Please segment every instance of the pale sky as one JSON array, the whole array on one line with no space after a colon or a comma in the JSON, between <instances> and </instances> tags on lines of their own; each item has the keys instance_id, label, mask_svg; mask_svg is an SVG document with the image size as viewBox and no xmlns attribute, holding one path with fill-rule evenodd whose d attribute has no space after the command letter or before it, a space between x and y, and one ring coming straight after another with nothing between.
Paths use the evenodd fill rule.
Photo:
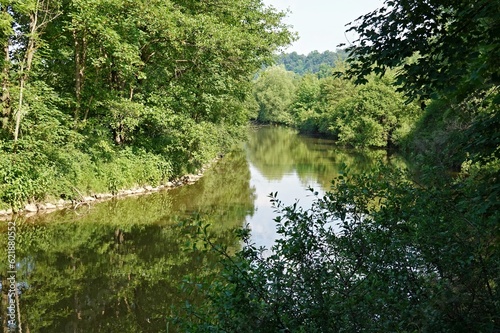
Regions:
<instances>
[{"instance_id":1,"label":"pale sky","mask_svg":"<svg viewBox=\"0 0 500 333\"><path fill-rule=\"evenodd\" d=\"M382 6L384 0L262 0L267 6L271 5L280 10L290 9L292 11L284 21L293 26L292 30L298 32L300 39L292 44L285 52L291 52L295 51L300 54L307 54L314 50L321 52L328 50L335 51L338 44L343 43L348 44L354 40L356 36L351 33L344 35L346 29L345 24L354 20L360 16L368 13Z\"/></svg>"}]
</instances>

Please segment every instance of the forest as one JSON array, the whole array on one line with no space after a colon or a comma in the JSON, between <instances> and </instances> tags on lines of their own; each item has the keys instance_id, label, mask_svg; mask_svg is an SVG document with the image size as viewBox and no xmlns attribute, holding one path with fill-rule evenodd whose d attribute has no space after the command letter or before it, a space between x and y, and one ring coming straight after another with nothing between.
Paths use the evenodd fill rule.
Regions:
<instances>
[{"instance_id":1,"label":"forest","mask_svg":"<svg viewBox=\"0 0 500 333\"><path fill-rule=\"evenodd\" d=\"M300 55L296 52L286 53L282 53L277 56L276 64L280 65L284 65L285 69L300 75L303 75L307 73L321 73L324 75L328 75L328 68L335 67L337 63L347 59L347 53L342 49L338 49L334 52L328 50L321 53L317 51L313 51L306 55Z\"/></svg>"},{"instance_id":2,"label":"forest","mask_svg":"<svg viewBox=\"0 0 500 333\"><path fill-rule=\"evenodd\" d=\"M363 85L356 85L351 81L335 76L335 72L340 73L345 70L346 62L340 62L334 67L323 67L324 73L298 75L278 65L268 67L261 72L255 81L253 89L254 103L253 116L257 122L279 124L298 128L302 133L315 134L333 138L340 144L359 148L388 148L401 147L422 112L419 104L415 102L405 104L404 94L396 92L392 84L396 70L389 71L382 77L370 76L367 83Z\"/></svg>"},{"instance_id":3,"label":"forest","mask_svg":"<svg viewBox=\"0 0 500 333\"><path fill-rule=\"evenodd\" d=\"M0 209L21 209L26 203L60 199L80 200L83 195L99 193L115 193L120 189L147 185L154 186L185 173L195 171L240 138L248 121L246 102L252 75L264 64L270 64L280 47L288 44L294 37L281 21L284 14L264 5L258 0L186 1L68 0L29 0L25 1L2 1L0 5L0 22L2 105L0 137Z\"/></svg>"}]
</instances>

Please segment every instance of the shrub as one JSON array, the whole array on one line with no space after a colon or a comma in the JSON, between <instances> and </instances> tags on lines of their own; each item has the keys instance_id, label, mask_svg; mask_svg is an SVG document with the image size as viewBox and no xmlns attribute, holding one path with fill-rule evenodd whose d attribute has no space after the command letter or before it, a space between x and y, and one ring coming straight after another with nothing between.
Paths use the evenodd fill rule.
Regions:
<instances>
[{"instance_id":1,"label":"shrub","mask_svg":"<svg viewBox=\"0 0 500 333\"><path fill-rule=\"evenodd\" d=\"M330 192L315 201L311 209L305 210L297 205L283 206L274 193L271 198L279 215L275 220L279 237L269 252L250 243L250 230L239 232L245 246L235 256L231 256L211 242L203 228L198 229L208 245L222 257L223 272L218 281L206 285L205 294L208 299L204 308L187 308L190 315L183 326L190 332L385 332L492 332L500 327L499 281L500 253L498 246L498 201L492 199L499 191L484 181L459 179L446 183L416 187L403 173L379 169L370 174L352 177L345 175L336 179ZM481 201L486 197L494 200Z\"/></svg>"}]
</instances>

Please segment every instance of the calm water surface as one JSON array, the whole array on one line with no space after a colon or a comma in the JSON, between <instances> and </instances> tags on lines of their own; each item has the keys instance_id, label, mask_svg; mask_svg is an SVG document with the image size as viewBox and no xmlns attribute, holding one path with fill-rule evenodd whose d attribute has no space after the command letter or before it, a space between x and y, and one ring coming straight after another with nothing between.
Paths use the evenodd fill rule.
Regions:
<instances>
[{"instance_id":1,"label":"calm water surface","mask_svg":"<svg viewBox=\"0 0 500 333\"><path fill-rule=\"evenodd\" d=\"M275 127L261 127L253 130L245 147L246 159L249 165L250 175L250 185L255 193L255 212L246 219L252 230L253 240L256 244L269 248L273 243L276 237L275 226L273 219L276 215L269 199L269 193L278 192L278 197L284 204L291 205L297 200L302 207L309 207L315 198L309 188L311 188L321 196L324 192L330 189L331 181L347 168L351 172L358 173L369 170L379 161L387 161L387 153L383 151L368 151L362 152L343 149L336 146L332 140L304 136L300 136L294 131L287 128ZM391 163L403 163L394 156Z\"/></svg>"},{"instance_id":2,"label":"calm water surface","mask_svg":"<svg viewBox=\"0 0 500 333\"><path fill-rule=\"evenodd\" d=\"M176 332L169 318L173 308L188 300L197 303L196 295L183 294L178 288L185 276L191 274L208 277L216 272L213 258L182 250L194 243L192 222L198 220L211 224L210 230L218 241L235 250L240 246L232 231L248 223L252 230L253 241L258 245L270 247L275 237L274 213L268 197L271 192L278 192L278 196L285 204L293 204L297 199L302 206L309 206L314 198L306 188L311 187L321 194L329 188L331 179L338 175L344 164L353 172L359 172L369 168L379 160L386 160L385 151L362 153L336 148L332 141L298 136L293 130L273 127L251 129L246 145L227 155L209 170L196 184L158 193L137 197L109 201L74 211L68 210L28 219L18 218L14 220L17 226L16 255L17 282L22 290L19 300L20 316L15 320L23 332ZM2 309L6 307L7 277L7 257L0 264L2 279ZM7 247L6 223L2 223L1 247ZM2 316L2 325L5 332L7 324Z\"/></svg>"}]
</instances>

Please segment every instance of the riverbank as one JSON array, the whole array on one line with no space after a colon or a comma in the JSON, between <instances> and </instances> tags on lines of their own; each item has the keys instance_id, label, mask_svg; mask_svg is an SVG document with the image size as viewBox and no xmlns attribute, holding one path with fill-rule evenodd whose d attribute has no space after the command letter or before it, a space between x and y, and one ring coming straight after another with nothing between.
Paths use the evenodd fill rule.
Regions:
<instances>
[{"instance_id":1,"label":"riverbank","mask_svg":"<svg viewBox=\"0 0 500 333\"><path fill-rule=\"evenodd\" d=\"M119 146L102 138L98 139L73 133L83 140L81 144L69 143L56 145L46 141L38 141L37 145L27 142L28 138L19 140L18 145L1 146L7 142L0 140L0 209L4 215L27 211L36 212L45 208L56 209L52 206L70 207L85 201L84 197L92 197L97 200L103 197L118 196L122 191L141 192L161 185L169 187L167 182L176 182L187 174L197 175L204 166L209 165L218 155L227 153L239 139L238 133L245 133L244 127L239 129L226 127L216 128L208 126L195 127L196 133L192 135L185 134L180 143L172 140L140 146L131 144Z\"/></svg>"},{"instance_id":2,"label":"riverbank","mask_svg":"<svg viewBox=\"0 0 500 333\"><path fill-rule=\"evenodd\" d=\"M53 212L64 209L76 209L83 205L90 205L114 199L126 198L132 196L145 195L193 184L203 177L205 171L224 156L219 154L217 157L199 169L197 173L187 174L167 182L154 186L148 185L135 187L127 189L121 189L114 193L109 192L86 194L79 193L78 197L71 200L65 200L61 198L57 200L46 200L38 202L30 202L25 204L23 208L16 210L11 208L0 210L0 220L7 220L17 215L26 217L33 216L37 214L44 214Z\"/></svg>"}]
</instances>

